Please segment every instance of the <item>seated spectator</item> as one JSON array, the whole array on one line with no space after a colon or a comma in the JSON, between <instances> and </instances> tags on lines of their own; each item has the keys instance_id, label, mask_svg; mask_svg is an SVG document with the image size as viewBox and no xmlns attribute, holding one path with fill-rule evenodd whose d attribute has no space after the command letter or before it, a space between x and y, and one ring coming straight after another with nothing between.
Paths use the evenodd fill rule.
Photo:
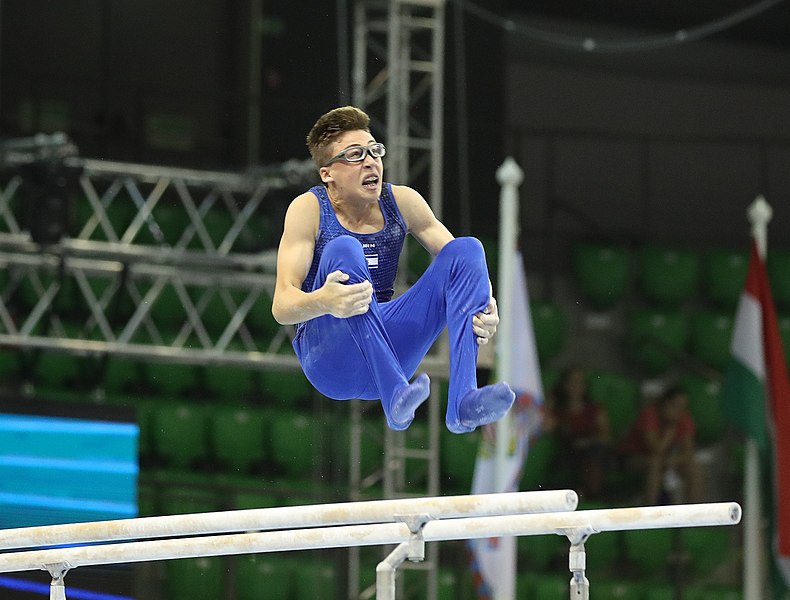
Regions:
<instances>
[{"instance_id":1,"label":"seated spectator","mask_svg":"<svg viewBox=\"0 0 790 600\"><path fill-rule=\"evenodd\" d=\"M644 473L644 500L648 505L665 504L682 501L695 502L698 495L698 472L694 454L695 436L695 424L687 408L688 398L684 389L674 386L668 389L655 401L645 406L626 435L619 449L625 460L626 468Z\"/></svg>"},{"instance_id":2,"label":"seated spectator","mask_svg":"<svg viewBox=\"0 0 790 600\"><path fill-rule=\"evenodd\" d=\"M564 369L549 396L544 429L553 432L557 439L558 478L569 478L557 483L575 490L583 500L602 499L606 473L610 454L610 429L608 416L604 408L589 396L586 373L582 368L575 366Z\"/></svg>"}]
</instances>

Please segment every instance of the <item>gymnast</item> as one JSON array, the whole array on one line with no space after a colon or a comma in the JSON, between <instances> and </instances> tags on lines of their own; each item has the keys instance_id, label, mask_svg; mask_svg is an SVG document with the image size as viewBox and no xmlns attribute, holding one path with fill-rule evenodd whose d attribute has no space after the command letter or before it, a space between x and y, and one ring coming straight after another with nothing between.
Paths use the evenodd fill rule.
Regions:
<instances>
[{"instance_id":1,"label":"gymnast","mask_svg":"<svg viewBox=\"0 0 790 600\"><path fill-rule=\"evenodd\" d=\"M383 182L383 159L386 147L371 136L368 115L358 108L348 106L333 109L319 118L307 136L307 146L323 183L296 197L287 210L277 258L277 273L271 313L280 324L296 324L293 346L306 377L319 392L332 399L379 399L390 429L405 430L430 392L430 380L425 372L410 380L439 334L447 327L450 341L450 371L445 425L454 433L465 433L504 417L516 397L506 382L478 388L476 376L478 345L488 343L499 322L482 244L474 237L455 238L435 216L424 198L410 187ZM404 293L393 299L395 277L404 239L409 232L435 257L423 275Z\"/></svg>"}]
</instances>

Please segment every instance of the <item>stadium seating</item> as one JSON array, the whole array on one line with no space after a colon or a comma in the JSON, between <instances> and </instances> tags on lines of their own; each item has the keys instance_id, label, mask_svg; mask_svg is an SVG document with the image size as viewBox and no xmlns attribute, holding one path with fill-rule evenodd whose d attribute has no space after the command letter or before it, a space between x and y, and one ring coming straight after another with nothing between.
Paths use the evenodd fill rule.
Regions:
<instances>
[{"instance_id":1,"label":"stadium seating","mask_svg":"<svg viewBox=\"0 0 790 600\"><path fill-rule=\"evenodd\" d=\"M706 253L703 264L702 283L703 297L714 306L728 310L734 310L743 289L748 267L748 256L746 252L726 249L712 249Z\"/></svg>"},{"instance_id":2,"label":"stadium seating","mask_svg":"<svg viewBox=\"0 0 790 600\"><path fill-rule=\"evenodd\" d=\"M588 375L589 394L592 399L604 407L608 416L613 439L616 440L620 439L635 420L638 412L639 390L638 382L624 374L603 370L593 370Z\"/></svg>"},{"instance_id":3,"label":"stadium seating","mask_svg":"<svg viewBox=\"0 0 790 600\"><path fill-rule=\"evenodd\" d=\"M715 311L698 311L692 316L690 328L690 350L692 355L706 365L720 371L724 370L729 360L731 354L730 349L732 338L734 322L734 313L726 313Z\"/></svg>"},{"instance_id":4,"label":"stadium seating","mask_svg":"<svg viewBox=\"0 0 790 600\"><path fill-rule=\"evenodd\" d=\"M646 245L639 250L639 262L638 277L640 294L649 302L664 308L675 309L681 304L694 296L698 292L700 271L699 258L695 253L683 250L652 245Z\"/></svg>"},{"instance_id":5,"label":"stadium seating","mask_svg":"<svg viewBox=\"0 0 790 600\"><path fill-rule=\"evenodd\" d=\"M630 256L626 247L614 244L589 242L583 242L576 245L573 250L573 271L577 285L583 297L593 310L603 310L611 308L623 300L630 284L631 272Z\"/></svg>"},{"instance_id":6,"label":"stadium seating","mask_svg":"<svg viewBox=\"0 0 790 600\"><path fill-rule=\"evenodd\" d=\"M239 556L236 565L236 600L260 600L263 596L268 600L293 600L296 588L296 575L299 571L299 565L294 559L275 554L255 554Z\"/></svg>"},{"instance_id":7,"label":"stadium seating","mask_svg":"<svg viewBox=\"0 0 790 600\"><path fill-rule=\"evenodd\" d=\"M154 410L153 419L154 445L157 457L163 459L167 466L182 469L195 468L198 462L206 459L209 455L207 440L207 413L204 406L180 400L158 402Z\"/></svg>"},{"instance_id":8,"label":"stadium seating","mask_svg":"<svg viewBox=\"0 0 790 600\"><path fill-rule=\"evenodd\" d=\"M519 488L520 490L530 491L542 489L550 489L551 482L552 464L556 451L556 442L554 437L545 433L531 443L527 460L525 464Z\"/></svg>"},{"instance_id":9,"label":"stadium seating","mask_svg":"<svg viewBox=\"0 0 790 600\"><path fill-rule=\"evenodd\" d=\"M199 557L201 558L170 560L165 563L166 573L166 590L168 600L215 600L224 596L224 560L219 557Z\"/></svg>"},{"instance_id":10,"label":"stadium seating","mask_svg":"<svg viewBox=\"0 0 790 600\"><path fill-rule=\"evenodd\" d=\"M300 561L295 588L295 598L309 598L315 600L335 600L337 596L337 573L332 563L323 558L308 558Z\"/></svg>"},{"instance_id":11,"label":"stadium seating","mask_svg":"<svg viewBox=\"0 0 790 600\"><path fill-rule=\"evenodd\" d=\"M441 471L443 478L443 488L451 489L460 493L470 493L475 463L480 442L480 436L475 434L460 435L449 433L445 428L441 435L440 451L441 455Z\"/></svg>"},{"instance_id":12,"label":"stadium seating","mask_svg":"<svg viewBox=\"0 0 790 600\"><path fill-rule=\"evenodd\" d=\"M689 326L685 315L681 312L661 311L650 309L636 309L629 315L629 341L632 350L631 354L637 364L653 375L663 372L686 350L689 336Z\"/></svg>"},{"instance_id":13,"label":"stadium seating","mask_svg":"<svg viewBox=\"0 0 790 600\"><path fill-rule=\"evenodd\" d=\"M699 444L708 444L721 441L725 428L725 421L720 399L720 383L695 375L688 375L681 378L680 383L687 393L689 401L688 407L696 426L696 437Z\"/></svg>"},{"instance_id":14,"label":"stadium seating","mask_svg":"<svg viewBox=\"0 0 790 600\"><path fill-rule=\"evenodd\" d=\"M546 364L561 352L565 344L567 328L567 318L563 311L555 304L537 301L532 301L531 306L531 313L537 351L541 364Z\"/></svg>"},{"instance_id":15,"label":"stadium seating","mask_svg":"<svg viewBox=\"0 0 790 600\"><path fill-rule=\"evenodd\" d=\"M274 462L282 472L291 477L309 477L317 466L316 458L321 456L319 449L321 430L320 425L310 414L289 410L278 410L270 412L270 451Z\"/></svg>"},{"instance_id":16,"label":"stadium seating","mask_svg":"<svg viewBox=\"0 0 790 600\"><path fill-rule=\"evenodd\" d=\"M671 529L646 529L642 530L626 530L622 532L626 559L628 563L636 567L639 577L647 581L653 581L660 580L668 574L669 560L674 549L675 539L675 532Z\"/></svg>"},{"instance_id":17,"label":"stadium seating","mask_svg":"<svg viewBox=\"0 0 790 600\"><path fill-rule=\"evenodd\" d=\"M734 549L729 528L721 527L691 527L681 529L682 548L689 557L693 577L697 579L709 577L715 570L732 557Z\"/></svg>"},{"instance_id":18,"label":"stadium seating","mask_svg":"<svg viewBox=\"0 0 790 600\"><path fill-rule=\"evenodd\" d=\"M209 413L209 441L213 458L219 463L220 467L243 473L249 473L261 469L267 457L265 441L267 430L268 415L261 409L238 406L214 406Z\"/></svg>"}]
</instances>

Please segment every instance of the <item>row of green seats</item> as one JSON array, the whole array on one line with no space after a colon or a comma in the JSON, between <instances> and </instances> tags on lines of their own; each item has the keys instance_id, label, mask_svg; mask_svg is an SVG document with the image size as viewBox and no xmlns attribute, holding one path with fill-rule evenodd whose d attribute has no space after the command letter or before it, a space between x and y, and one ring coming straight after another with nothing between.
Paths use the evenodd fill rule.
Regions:
<instances>
[{"instance_id":1,"label":"row of green seats","mask_svg":"<svg viewBox=\"0 0 790 600\"><path fill-rule=\"evenodd\" d=\"M594 310L607 310L624 301L634 285L638 293L649 302L665 308L673 308L700 295L713 306L733 311L743 289L748 268L748 252L717 247L701 252L652 244L644 245L635 250L624 244L601 242L580 242L573 247L573 273L580 292ZM782 309L790 310L790 250L776 249L769 253L767 265L775 299Z\"/></svg>"}]
</instances>

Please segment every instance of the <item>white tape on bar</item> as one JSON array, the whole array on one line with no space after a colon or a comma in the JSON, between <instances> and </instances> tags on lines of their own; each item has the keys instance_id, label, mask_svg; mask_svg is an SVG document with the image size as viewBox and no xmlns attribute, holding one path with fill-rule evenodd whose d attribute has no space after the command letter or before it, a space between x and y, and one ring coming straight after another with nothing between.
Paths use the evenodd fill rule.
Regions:
<instances>
[{"instance_id":1,"label":"white tape on bar","mask_svg":"<svg viewBox=\"0 0 790 600\"><path fill-rule=\"evenodd\" d=\"M81 566L240 554L358 546L395 544L408 540L411 533L406 523L384 523L226 535L215 535L192 538L160 540L17 552L0 554L0 572L6 572L45 569L45 565L64 564L71 568ZM623 530L730 525L738 524L742 515L738 503L712 503L706 504L607 509L573 512L456 518L428 522L423 529L425 542L478 538L559 533L566 528L589 526L596 532Z\"/></svg>"}]
</instances>

